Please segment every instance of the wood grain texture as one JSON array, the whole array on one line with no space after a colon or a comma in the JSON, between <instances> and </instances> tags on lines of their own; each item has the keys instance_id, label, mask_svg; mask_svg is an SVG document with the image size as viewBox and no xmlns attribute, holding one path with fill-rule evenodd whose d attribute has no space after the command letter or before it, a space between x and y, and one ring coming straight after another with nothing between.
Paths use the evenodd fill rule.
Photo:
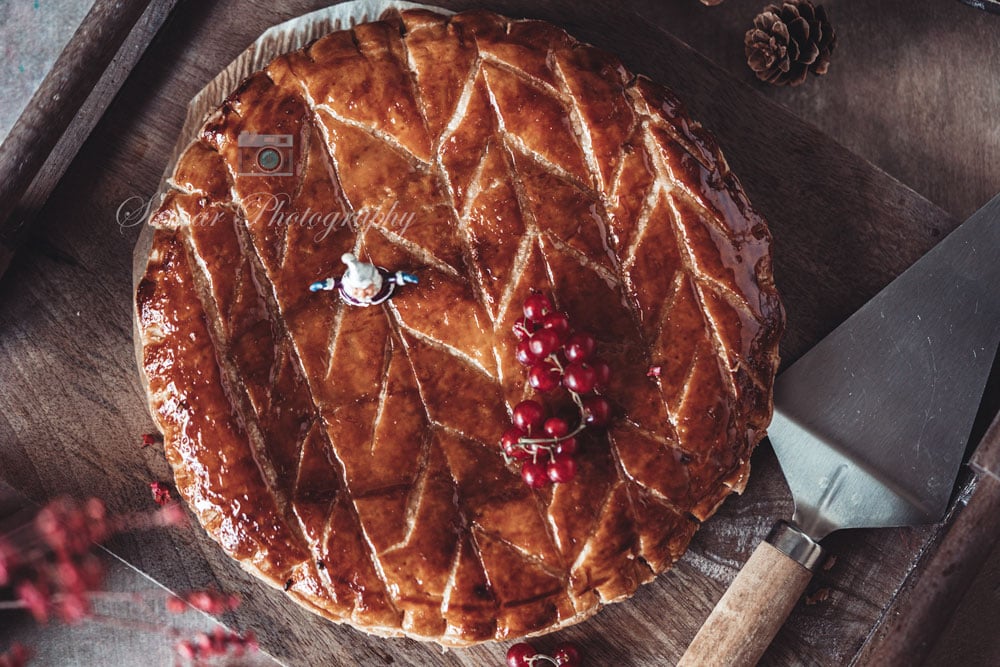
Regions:
<instances>
[{"instance_id":1,"label":"wood grain texture","mask_svg":"<svg viewBox=\"0 0 1000 667\"><path fill-rule=\"evenodd\" d=\"M1000 188L1000 132L994 111L1000 104L1000 17L965 6L954 0L824 0L839 39L828 74L795 88L778 88L757 81L746 63L742 37L765 2L754 0L727 0L717 7L702 7L700 3L681 1L637 0L629 5L643 16L652 17L740 81L861 155L960 219L965 219L989 200Z\"/></svg>"},{"instance_id":2,"label":"wood grain texture","mask_svg":"<svg viewBox=\"0 0 1000 667\"><path fill-rule=\"evenodd\" d=\"M968 464L975 476L962 485L945 524L947 532L940 544L927 551L917 566L922 575L905 583L887 615L887 622L875 630L875 641L870 642L861 653L862 664L917 664L926 656L945 627L950 615L941 611L954 609L991 549L995 548L1000 534L1000 477L996 472L1000 464L1000 416L993 421Z\"/></svg>"},{"instance_id":3,"label":"wood grain texture","mask_svg":"<svg viewBox=\"0 0 1000 667\"><path fill-rule=\"evenodd\" d=\"M267 27L323 4L299 0L276 7L261 0L250 2L182 3L134 72L42 212L45 236L23 249L0 291L0 475L37 500L58 493L100 493L115 511L149 507L148 481L169 477L163 455L134 447L138 434L150 429L131 347L131 253L138 229L120 226L115 216L126 197L152 195L183 123L187 101ZM513 15L550 19L581 39L615 51L634 69L674 88L698 118L717 134L729 161L755 203L769 219L776 242L776 274L790 317L784 360L796 358L957 224L957 220L703 59L665 32L666 19L643 20L629 10L641 2L537 3L510 1L491 2L490 8ZM790 515L790 501L772 452L765 445L755 454L753 475L744 496L730 500L703 529L676 568L639 592L630 602L607 609L592 620L538 643L549 649L561 638L580 642L595 664L644 665L674 663L737 571L776 518ZM116 553L172 589L211 585L243 593L246 602L233 624L259 629L265 648L288 664L348 664L501 665L504 645L449 652L407 640L379 640L315 619L235 567L200 530L125 538L113 544ZM825 603L798 606L761 663L767 665L837 665L851 663L882 621L907 576L942 539L944 526L836 533L825 544L838 558L832 570L820 573L809 589L829 588ZM454 9L473 3L448 3Z\"/></svg>"},{"instance_id":4,"label":"wood grain texture","mask_svg":"<svg viewBox=\"0 0 1000 667\"><path fill-rule=\"evenodd\" d=\"M984 475L961 491L956 501L954 514L947 523L947 532L940 544L927 552L918 564L921 576L906 583L886 617L886 623L877 628L874 636L859 656L860 664L885 665L919 664L931 649L943 630L950 614L941 613L941 609L954 609L1000 534L1000 515L996 512L1000 502L1000 481L991 475Z\"/></svg>"},{"instance_id":5,"label":"wood grain texture","mask_svg":"<svg viewBox=\"0 0 1000 667\"><path fill-rule=\"evenodd\" d=\"M97 0L0 146L0 276L4 272L24 231L25 216L11 216L15 208L80 108L88 97L137 21L146 9L149 2L123 2L119 0ZM76 151L62 156L63 169ZM76 141L78 147L85 134Z\"/></svg>"},{"instance_id":6,"label":"wood grain texture","mask_svg":"<svg viewBox=\"0 0 1000 667\"><path fill-rule=\"evenodd\" d=\"M762 542L755 550L706 620L678 663L678 667L753 667L767 648L806 588L812 576L811 572L767 542Z\"/></svg>"},{"instance_id":7,"label":"wood grain texture","mask_svg":"<svg viewBox=\"0 0 1000 667\"><path fill-rule=\"evenodd\" d=\"M30 232L31 221L37 216L47 199L98 122L141 56L176 4L178 0L151 0L82 104L58 139L41 167L0 228L0 280L18 246ZM49 125L45 131L58 132L57 126Z\"/></svg>"}]
</instances>

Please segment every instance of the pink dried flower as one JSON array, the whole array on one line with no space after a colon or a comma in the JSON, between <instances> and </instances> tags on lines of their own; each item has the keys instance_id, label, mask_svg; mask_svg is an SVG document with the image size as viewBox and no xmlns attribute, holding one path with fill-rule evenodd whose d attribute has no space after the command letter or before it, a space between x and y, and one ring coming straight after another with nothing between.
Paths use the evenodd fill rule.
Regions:
<instances>
[{"instance_id":1,"label":"pink dried flower","mask_svg":"<svg viewBox=\"0 0 1000 667\"><path fill-rule=\"evenodd\" d=\"M156 514L155 526L177 526L186 524L187 518L180 504L176 502L172 502L162 507Z\"/></svg>"},{"instance_id":2,"label":"pink dried flower","mask_svg":"<svg viewBox=\"0 0 1000 667\"><path fill-rule=\"evenodd\" d=\"M0 545L0 563L3 576L2 583L12 588L19 605L31 613L37 622L45 624L54 615L68 622L77 622L90 615L90 592L98 589L103 581L104 569L100 560L93 552L96 542L104 539L110 532L105 506L100 500L92 499L82 502L67 498L57 498L39 510L25 535L27 548L21 549L7 537Z\"/></svg>"},{"instance_id":3,"label":"pink dried flower","mask_svg":"<svg viewBox=\"0 0 1000 667\"><path fill-rule=\"evenodd\" d=\"M104 565L94 551L95 543L120 530L141 530L186 523L186 515L178 502L172 500L170 490L165 484L154 482L149 485L154 498L161 507L157 510L109 517L104 504L99 500L76 501L68 498L57 498L41 509L24 531L26 548L14 541L11 535L0 537L0 586L10 588L16 597L15 606L30 612L38 623L46 623L54 617L71 624L90 618L114 622L114 618L98 615L92 607L93 601L117 594L101 592L104 576ZM198 664L216 657L239 657L249 650L257 650L256 639L252 633L242 635L221 629L209 634L199 634L194 640L177 643L178 655L189 658ZM202 590L167 599L167 608L175 613L192 607L217 616L234 609L240 604L239 597L212 590ZM23 667L29 656L23 647L15 646L0 655L0 667ZM130 627L145 627L154 632L162 631L167 637L176 638L181 634L174 628L164 628L132 621ZM140 596L131 596L136 602Z\"/></svg>"},{"instance_id":4,"label":"pink dried flower","mask_svg":"<svg viewBox=\"0 0 1000 667\"><path fill-rule=\"evenodd\" d=\"M55 564L53 575L53 579L59 583L59 587L63 590L72 593L81 593L87 589L81 569L78 564L73 561L67 560L61 560Z\"/></svg>"},{"instance_id":5,"label":"pink dried flower","mask_svg":"<svg viewBox=\"0 0 1000 667\"><path fill-rule=\"evenodd\" d=\"M15 593L17 598L32 615L38 623L43 624L47 623L49 619L50 602L51 594L44 581L35 581L26 578L15 586Z\"/></svg>"},{"instance_id":6,"label":"pink dried flower","mask_svg":"<svg viewBox=\"0 0 1000 667\"><path fill-rule=\"evenodd\" d=\"M187 521L184 511L176 501L169 499L167 503L163 505L157 510L150 512L140 512L122 515L115 517L115 530L149 530L162 527L185 525ZM157 483L151 483L150 488L155 500L157 495L156 486L164 490L169 495L169 490L164 485Z\"/></svg>"},{"instance_id":7,"label":"pink dried flower","mask_svg":"<svg viewBox=\"0 0 1000 667\"><path fill-rule=\"evenodd\" d=\"M192 592L186 596L186 601L195 608L210 614L219 614L236 609L240 603L240 599L237 595L224 594L217 591L207 590Z\"/></svg>"},{"instance_id":8,"label":"pink dried flower","mask_svg":"<svg viewBox=\"0 0 1000 667\"><path fill-rule=\"evenodd\" d=\"M110 532L108 521L106 504L98 498L89 498L84 505L84 509L87 521L87 529L92 542L101 542L109 536Z\"/></svg>"},{"instance_id":9,"label":"pink dried flower","mask_svg":"<svg viewBox=\"0 0 1000 667\"><path fill-rule=\"evenodd\" d=\"M172 501L171 493L167 486L158 482L151 482L150 487L153 497L153 498L157 505L162 506L166 505Z\"/></svg>"},{"instance_id":10,"label":"pink dried flower","mask_svg":"<svg viewBox=\"0 0 1000 667\"><path fill-rule=\"evenodd\" d=\"M20 563L20 558L18 550L8 541L0 536L0 587L8 585L12 579L14 570L17 569Z\"/></svg>"},{"instance_id":11,"label":"pink dried flower","mask_svg":"<svg viewBox=\"0 0 1000 667\"><path fill-rule=\"evenodd\" d=\"M180 596L168 598L167 603L167 610L173 613L182 613L188 610L188 605L194 608L210 614L217 615L236 609L240 603L240 598L236 595L226 594L212 590L202 590L179 595Z\"/></svg>"},{"instance_id":12,"label":"pink dried flower","mask_svg":"<svg viewBox=\"0 0 1000 667\"><path fill-rule=\"evenodd\" d=\"M68 593L60 595L55 598L55 610L59 618L65 622L71 624L79 623L91 614L91 609L89 599L85 593L81 592L79 593Z\"/></svg>"},{"instance_id":13,"label":"pink dried flower","mask_svg":"<svg viewBox=\"0 0 1000 667\"><path fill-rule=\"evenodd\" d=\"M0 667L24 667L27 663L31 656L30 652L23 644L15 643L5 652L0 654Z\"/></svg>"},{"instance_id":14,"label":"pink dried flower","mask_svg":"<svg viewBox=\"0 0 1000 667\"><path fill-rule=\"evenodd\" d=\"M660 377L662 372L662 367L658 365L653 365L648 368L647 373L647 377L656 378Z\"/></svg>"},{"instance_id":15,"label":"pink dried flower","mask_svg":"<svg viewBox=\"0 0 1000 667\"><path fill-rule=\"evenodd\" d=\"M197 656L197 649L192 642L186 640L178 642L175 646L175 651L179 657L188 660L194 660Z\"/></svg>"},{"instance_id":16,"label":"pink dried flower","mask_svg":"<svg viewBox=\"0 0 1000 667\"><path fill-rule=\"evenodd\" d=\"M98 499L91 499L82 504L70 498L57 498L41 509L35 519L35 529L44 542L57 554L65 556L81 555L90 551L94 542L103 541L109 534L106 510L103 502Z\"/></svg>"},{"instance_id":17,"label":"pink dried flower","mask_svg":"<svg viewBox=\"0 0 1000 667\"><path fill-rule=\"evenodd\" d=\"M175 651L181 657L193 661L229 655L239 657L248 652L258 651L258 645L254 633L249 632L241 634L218 627L211 633L199 633L192 639L179 642L175 645Z\"/></svg>"},{"instance_id":18,"label":"pink dried flower","mask_svg":"<svg viewBox=\"0 0 1000 667\"><path fill-rule=\"evenodd\" d=\"M89 591L96 590L101 587L104 577L104 565L95 554L87 554L74 559L60 559L50 568L39 568L39 574L48 575L49 582L53 584L53 589L62 593L81 595Z\"/></svg>"},{"instance_id":19,"label":"pink dried flower","mask_svg":"<svg viewBox=\"0 0 1000 667\"><path fill-rule=\"evenodd\" d=\"M103 584L105 572L104 562L95 554L91 553L80 557L77 561L76 572L82 581L83 587L87 590L92 590L99 589Z\"/></svg>"}]
</instances>

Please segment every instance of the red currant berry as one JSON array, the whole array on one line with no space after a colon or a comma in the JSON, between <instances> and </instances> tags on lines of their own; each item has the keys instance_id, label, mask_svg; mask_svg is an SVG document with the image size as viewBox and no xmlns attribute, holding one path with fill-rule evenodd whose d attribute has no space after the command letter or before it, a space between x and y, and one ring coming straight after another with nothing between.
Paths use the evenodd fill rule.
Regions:
<instances>
[{"instance_id":1,"label":"red currant berry","mask_svg":"<svg viewBox=\"0 0 1000 667\"><path fill-rule=\"evenodd\" d=\"M604 427L610 422L611 407L607 400L599 396L588 396L582 400L586 424L598 427Z\"/></svg>"},{"instance_id":2,"label":"red currant berry","mask_svg":"<svg viewBox=\"0 0 1000 667\"><path fill-rule=\"evenodd\" d=\"M547 419L544 423L543 430L550 438L559 438L565 436L569 431L569 427L565 420L557 417Z\"/></svg>"},{"instance_id":3,"label":"red currant berry","mask_svg":"<svg viewBox=\"0 0 1000 667\"><path fill-rule=\"evenodd\" d=\"M563 483L571 481L575 477L576 471L576 466L575 462L571 456L567 454L558 454L546 467L546 472L549 480L555 483Z\"/></svg>"},{"instance_id":4,"label":"red currant berry","mask_svg":"<svg viewBox=\"0 0 1000 667\"><path fill-rule=\"evenodd\" d=\"M540 359L546 357L557 349L561 343L559 336L554 331L547 329L543 329L534 333L528 341L529 348L531 353Z\"/></svg>"},{"instance_id":5,"label":"red currant berry","mask_svg":"<svg viewBox=\"0 0 1000 667\"><path fill-rule=\"evenodd\" d=\"M544 316L541 322L541 327L555 332L561 341L565 341L570 333L570 324L568 316L564 313L558 312L554 312Z\"/></svg>"},{"instance_id":6,"label":"red currant berry","mask_svg":"<svg viewBox=\"0 0 1000 667\"><path fill-rule=\"evenodd\" d=\"M517 445L518 441L526 434L522 430L516 427L511 427L504 432L501 438L501 443L505 449L509 446Z\"/></svg>"},{"instance_id":7,"label":"red currant berry","mask_svg":"<svg viewBox=\"0 0 1000 667\"><path fill-rule=\"evenodd\" d=\"M520 428L513 427L504 432L501 438L501 443L504 453L511 458L520 459L526 458L530 456L518 443L520 439L526 435Z\"/></svg>"},{"instance_id":8,"label":"red currant berry","mask_svg":"<svg viewBox=\"0 0 1000 667\"><path fill-rule=\"evenodd\" d=\"M537 489L542 488L548 483L547 470L546 466L540 462L530 461L525 461L522 466L521 473L522 479L529 487Z\"/></svg>"},{"instance_id":9,"label":"red currant berry","mask_svg":"<svg viewBox=\"0 0 1000 667\"><path fill-rule=\"evenodd\" d=\"M519 341L524 340L530 336L534 329L534 327L530 325L526 319L522 317L516 320L513 326L513 332Z\"/></svg>"},{"instance_id":10,"label":"red currant berry","mask_svg":"<svg viewBox=\"0 0 1000 667\"><path fill-rule=\"evenodd\" d=\"M590 362L590 366L595 370L595 386L599 389L606 388L610 381L612 373L610 366L604 361L599 359L595 359Z\"/></svg>"},{"instance_id":11,"label":"red currant berry","mask_svg":"<svg viewBox=\"0 0 1000 667\"><path fill-rule=\"evenodd\" d=\"M548 392L553 390L559 386L561 374L558 368L549 363L542 362L534 365L529 369L528 381L530 386L540 392Z\"/></svg>"},{"instance_id":12,"label":"red currant berry","mask_svg":"<svg viewBox=\"0 0 1000 667\"><path fill-rule=\"evenodd\" d=\"M520 642L511 646L508 650L506 658L508 667L530 667L531 664L529 660L537 654L536 650L529 644L524 642Z\"/></svg>"},{"instance_id":13,"label":"red currant berry","mask_svg":"<svg viewBox=\"0 0 1000 667\"><path fill-rule=\"evenodd\" d=\"M596 373L592 367L584 363L571 363L565 370L563 379L563 383L566 388L579 394L584 394L588 393L594 389L596 381Z\"/></svg>"},{"instance_id":14,"label":"red currant berry","mask_svg":"<svg viewBox=\"0 0 1000 667\"><path fill-rule=\"evenodd\" d=\"M516 405L513 411L513 421L516 427L525 432L530 433L541 427L545 419L545 408L539 403L532 400L525 400Z\"/></svg>"},{"instance_id":15,"label":"red currant berry","mask_svg":"<svg viewBox=\"0 0 1000 667\"><path fill-rule=\"evenodd\" d=\"M570 336L565 346L565 353L568 360L572 362L582 362L587 360L596 348L596 341L590 334L579 332Z\"/></svg>"},{"instance_id":16,"label":"red currant berry","mask_svg":"<svg viewBox=\"0 0 1000 667\"><path fill-rule=\"evenodd\" d=\"M570 455L574 454L578 448L578 442L575 437L571 437L557 443L555 450L557 455L561 454Z\"/></svg>"},{"instance_id":17,"label":"red currant berry","mask_svg":"<svg viewBox=\"0 0 1000 667\"><path fill-rule=\"evenodd\" d=\"M523 365L529 366L539 361L539 358L534 355L531 351L529 343L529 340L524 340L519 342L516 349L516 360Z\"/></svg>"},{"instance_id":18,"label":"red currant berry","mask_svg":"<svg viewBox=\"0 0 1000 667\"><path fill-rule=\"evenodd\" d=\"M509 457L513 459L523 461L533 458L533 453L528 450L533 449L534 445L517 445L508 454Z\"/></svg>"},{"instance_id":19,"label":"red currant berry","mask_svg":"<svg viewBox=\"0 0 1000 667\"><path fill-rule=\"evenodd\" d=\"M577 647L572 642L563 642L556 647L553 656L560 667L579 667L582 663L582 658L581 653Z\"/></svg>"},{"instance_id":20,"label":"red currant berry","mask_svg":"<svg viewBox=\"0 0 1000 667\"><path fill-rule=\"evenodd\" d=\"M542 294L538 293L532 293L525 301L523 307L524 317L530 322L540 322L544 316L554 310L553 306L549 298Z\"/></svg>"}]
</instances>

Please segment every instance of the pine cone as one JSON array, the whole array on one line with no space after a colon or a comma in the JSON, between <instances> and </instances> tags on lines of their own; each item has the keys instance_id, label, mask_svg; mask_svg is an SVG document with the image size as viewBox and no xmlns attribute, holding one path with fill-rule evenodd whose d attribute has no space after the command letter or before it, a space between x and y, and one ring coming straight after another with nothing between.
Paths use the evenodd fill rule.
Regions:
<instances>
[{"instance_id":1,"label":"pine cone","mask_svg":"<svg viewBox=\"0 0 1000 667\"><path fill-rule=\"evenodd\" d=\"M780 5L768 5L754 20L754 27L745 33L745 52L748 64L760 80L777 85L797 86L804 82L809 71L821 76L827 72L831 55L836 45L836 35L823 6L815 6L808 0L789 0Z\"/></svg>"}]
</instances>

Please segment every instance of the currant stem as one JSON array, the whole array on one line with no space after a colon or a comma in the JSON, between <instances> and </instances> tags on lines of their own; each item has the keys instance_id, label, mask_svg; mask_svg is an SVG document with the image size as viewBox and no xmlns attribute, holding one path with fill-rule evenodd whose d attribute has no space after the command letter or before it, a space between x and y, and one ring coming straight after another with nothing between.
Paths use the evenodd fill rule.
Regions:
<instances>
[{"instance_id":1,"label":"currant stem","mask_svg":"<svg viewBox=\"0 0 1000 667\"><path fill-rule=\"evenodd\" d=\"M551 438L530 438L522 437L518 439L517 444L522 450L532 454L532 461L537 462L540 449L548 453L550 461L555 461L554 445L577 436L586 429L586 413L582 399L578 393L566 387L567 392L579 411L580 420L575 430L563 436ZM559 370L560 374L564 373L565 367L559 360L556 354L552 353L544 359ZM504 452L505 462L509 463L513 460ZM527 332L523 327L514 327ZM533 446L529 451L528 446Z\"/></svg>"},{"instance_id":2,"label":"currant stem","mask_svg":"<svg viewBox=\"0 0 1000 667\"><path fill-rule=\"evenodd\" d=\"M581 423L575 430L563 436L552 438L519 438L518 444L539 444L543 445L550 444L556 444L574 437L586 429L586 423Z\"/></svg>"},{"instance_id":3,"label":"currant stem","mask_svg":"<svg viewBox=\"0 0 1000 667\"><path fill-rule=\"evenodd\" d=\"M582 424L585 416L585 411L583 406L582 399L578 393L568 388L566 390L575 404L576 404L580 412ZM558 358L555 354L551 354L545 359L550 362L559 370L561 374L565 372L565 368Z\"/></svg>"},{"instance_id":4,"label":"currant stem","mask_svg":"<svg viewBox=\"0 0 1000 667\"><path fill-rule=\"evenodd\" d=\"M603 426L605 419L596 417L587 407L591 390L597 388L598 372L589 367L576 367L592 354L596 342L590 334L572 331L568 315L555 311L549 300L533 289L523 306L524 316L514 323L513 331L519 341L516 357L521 364L530 367L529 384L538 391L544 393L562 386L576 407L579 418L573 431L555 435L569 428L570 419L553 416L543 424L545 413L554 406L543 406L534 401L524 400L513 408L513 422L516 427L505 432L501 439L501 452L506 465L521 461L521 476L532 488L540 488L550 481L556 484L574 479L576 468L573 455L579 446L575 439L590 425ZM601 361L601 378L609 374L608 366ZM574 388L584 390L588 397L586 401ZM543 466L540 458L547 454L548 464ZM559 665L554 659L548 658L549 663ZM533 667L536 660L527 663Z\"/></svg>"}]
</instances>

